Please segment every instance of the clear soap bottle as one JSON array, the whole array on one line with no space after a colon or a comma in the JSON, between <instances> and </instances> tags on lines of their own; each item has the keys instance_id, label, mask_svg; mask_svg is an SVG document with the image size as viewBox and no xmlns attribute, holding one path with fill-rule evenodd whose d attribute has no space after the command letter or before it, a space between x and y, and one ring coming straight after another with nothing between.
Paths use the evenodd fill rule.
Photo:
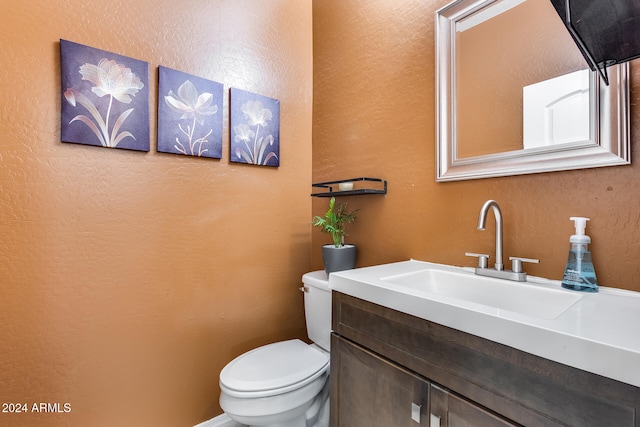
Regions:
<instances>
[{"instance_id":1,"label":"clear soap bottle","mask_svg":"<svg viewBox=\"0 0 640 427\"><path fill-rule=\"evenodd\" d=\"M598 292L598 287L596 275L592 260L592 257L588 247L591 241L590 237L585 234L586 222L590 218L578 217L571 217L575 224L575 234L570 237L570 243L571 245L565 270L562 282L562 287L573 290L587 292Z\"/></svg>"}]
</instances>

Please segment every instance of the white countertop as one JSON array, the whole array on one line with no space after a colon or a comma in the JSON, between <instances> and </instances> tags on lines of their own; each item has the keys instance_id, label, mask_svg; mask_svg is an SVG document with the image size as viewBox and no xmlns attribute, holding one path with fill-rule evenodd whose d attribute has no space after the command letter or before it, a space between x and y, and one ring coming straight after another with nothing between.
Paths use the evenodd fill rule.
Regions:
<instances>
[{"instance_id":1,"label":"white countertop","mask_svg":"<svg viewBox=\"0 0 640 427\"><path fill-rule=\"evenodd\" d=\"M426 292L400 287L380 279L387 276L432 268L473 274L472 269L456 267L412 260L331 273L329 277L329 287L333 290L490 340L548 359L636 386L640 386L640 293L618 289L601 287L598 293L579 293L583 297L567 310L554 319L542 319L478 304L472 304ZM528 284L575 293L561 287L560 282L529 276ZM519 282L512 282L515 287Z\"/></svg>"}]
</instances>

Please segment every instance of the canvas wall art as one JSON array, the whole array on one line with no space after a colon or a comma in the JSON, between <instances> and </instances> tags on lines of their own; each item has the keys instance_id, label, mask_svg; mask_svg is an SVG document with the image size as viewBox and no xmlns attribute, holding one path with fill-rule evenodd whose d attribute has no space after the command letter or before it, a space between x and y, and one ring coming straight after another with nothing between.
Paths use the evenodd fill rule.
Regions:
<instances>
[{"instance_id":1,"label":"canvas wall art","mask_svg":"<svg viewBox=\"0 0 640 427\"><path fill-rule=\"evenodd\" d=\"M65 40L60 40L61 58L62 103L61 110L61 140L65 142L142 151L149 151L150 144L148 63Z\"/></svg>"},{"instance_id":2,"label":"canvas wall art","mask_svg":"<svg viewBox=\"0 0 640 427\"><path fill-rule=\"evenodd\" d=\"M160 66L159 71L158 124L158 151L199 157L222 158L223 90L223 84L188 74L183 72Z\"/></svg>"},{"instance_id":3,"label":"canvas wall art","mask_svg":"<svg viewBox=\"0 0 640 427\"><path fill-rule=\"evenodd\" d=\"M230 160L234 162L257 165L277 167L280 165L280 101L264 96L237 89L230 88Z\"/></svg>"}]
</instances>

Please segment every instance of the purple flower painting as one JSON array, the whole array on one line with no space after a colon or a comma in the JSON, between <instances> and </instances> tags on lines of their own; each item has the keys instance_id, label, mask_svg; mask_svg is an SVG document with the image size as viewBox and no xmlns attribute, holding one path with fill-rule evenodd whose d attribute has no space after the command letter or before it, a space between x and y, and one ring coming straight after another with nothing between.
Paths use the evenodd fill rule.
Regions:
<instances>
[{"instance_id":1,"label":"purple flower painting","mask_svg":"<svg viewBox=\"0 0 640 427\"><path fill-rule=\"evenodd\" d=\"M280 166L280 141L279 136L280 114L280 101L260 95L255 94L238 89L230 88L230 160L233 162L276 167Z\"/></svg>"},{"instance_id":2,"label":"purple flower painting","mask_svg":"<svg viewBox=\"0 0 640 427\"><path fill-rule=\"evenodd\" d=\"M60 40L61 58L62 101L61 108L61 140L65 142L142 151L149 151L150 143L149 116L149 98L148 63L64 40Z\"/></svg>"},{"instance_id":3,"label":"purple flower painting","mask_svg":"<svg viewBox=\"0 0 640 427\"><path fill-rule=\"evenodd\" d=\"M222 158L222 124L223 84L160 66L159 71L158 124L158 151L192 156L218 158Z\"/></svg>"}]
</instances>

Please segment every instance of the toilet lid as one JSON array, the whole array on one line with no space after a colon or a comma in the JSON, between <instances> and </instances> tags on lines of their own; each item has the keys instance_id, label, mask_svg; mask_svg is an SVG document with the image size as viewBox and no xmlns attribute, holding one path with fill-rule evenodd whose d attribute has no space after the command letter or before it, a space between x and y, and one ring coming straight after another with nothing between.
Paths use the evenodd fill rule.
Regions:
<instances>
[{"instance_id":1,"label":"toilet lid","mask_svg":"<svg viewBox=\"0 0 640 427\"><path fill-rule=\"evenodd\" d=\"M299 340L295 339L262 346L241 355L229 363L220 374L220 383L228 389L247 392L271 390L283 388L302 381L312 376L329 364L328 355Z\"/></svg>"}]
</instances>

